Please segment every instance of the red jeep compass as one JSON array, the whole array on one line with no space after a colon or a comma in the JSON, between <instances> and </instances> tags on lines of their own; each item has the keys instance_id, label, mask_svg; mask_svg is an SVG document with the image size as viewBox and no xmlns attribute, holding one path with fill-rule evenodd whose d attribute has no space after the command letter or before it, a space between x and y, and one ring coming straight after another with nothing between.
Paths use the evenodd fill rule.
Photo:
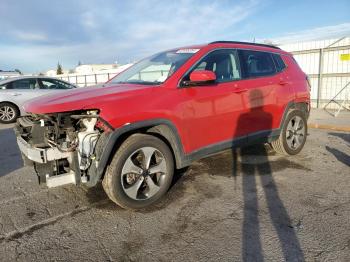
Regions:
<instances>
[{"instance_id":1,"label":"red jeep compass","mask_svg":"<svg viewBox=\"0 0 350 262\"><path fill-rule=\"evenodd\" d=\"M26 165L33 165L41 183L45 182L49 188L70 183L77 184L84 183L89 186L94 186L101 180L107 195L116 203L125 208L135 209L145 207L160 199L167 191L172 181L174 170L188 166L193 161L228 148L243 146L253 143L270 143L277 152L289 155L297 154L304 147L307 131L307 119L310 107L309 86L305 75L290 54L273 46L252 43L219 41L204 45L179 48L159 53L141 61L112 79L102 87L82 88L68 91L63 94L50 95L32 100L25 105L26 117L19 118L16 127L17 141Z\"/></svg>"}]
</instances>

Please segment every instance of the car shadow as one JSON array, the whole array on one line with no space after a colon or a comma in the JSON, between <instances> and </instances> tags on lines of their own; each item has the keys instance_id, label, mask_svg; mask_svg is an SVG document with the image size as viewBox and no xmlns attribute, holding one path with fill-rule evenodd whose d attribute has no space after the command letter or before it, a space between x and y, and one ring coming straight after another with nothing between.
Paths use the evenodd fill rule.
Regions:
<instances>
[{"instance_id":1,"label":"car shadow","mask_svg":"<svg viewBox=\"0 0 350 262\"><path fill-rule=\"evenodd\" d=\"M259 197L257 185L257 178L261 182L264 195L268 209L269 216L276 233L278 241L277 245L281 247L283 255L285 261L304 261L304 255L295 231L292 225L291 219L279 195L278 188L272 174L272 169L269 162L267 149L263 144L252 147L247 147L232 150L233 162L234 163L232 173L235 179L237 175L242 175L242 187L244 203L242 233L242 261L265 261L260 233L261 229L260 223L262 207L259 207ZM265 121L264 124L268 131L272 129L272 115L264 110L263 95L259 90L254 90L249 94L251 110L239 116L233 138L237 138L242 133L242 129L249 129L250 125L255 124L254 120L257 116ZM240 155L240 161L236 160Z\"/></svg>"},{"instance_id":2,"label":"car shadow","mask_svg":"<svg viewBox=\"0 0 350 262\"><path fill-rule=\"evenodd\" d=\"M135 210L135 212L142 213L151 213L166 208L170 202L174 201L184 194L181 191L181 184L177 183L187 174L188 167L180 169L176 169L174 173L172 182L170 186L168 194L158 203L146 208L138 210ZM90 188L86 187L86 195L87 199L90 204L95 204L101 202L104 204L96 205L95 208L109 210L115 212L120 212L122 211L129 212L125 209L123 209L109 199L107 195L104 190L101 181L95 186Z\"/></svg>"},{"instance_id":3,"label":"car shadow","mask_svg":"<svg viewBox=\"0 0 350 262\"><path fill-rule=\"evenodd\" d=\"M339 150L338 149L327 146L326 145L326 150L334 155L339 162L341 162L346 165L350 167L350 155L346 154Z\"/></svg>"},{"instance_id":4,"label":"car shadow","mask_svg":"<svg viewBox=\"0 0 350 262\"><path fill-rule=\"evenodd\" d=\"M16 137L14 132L12 128L7 128L5 129L0 129L0 149L1 147L0 154L0 177L8 174L13 171L23 167L23 164L20 152L17 146Z\"/></svg>"}]
</instances>

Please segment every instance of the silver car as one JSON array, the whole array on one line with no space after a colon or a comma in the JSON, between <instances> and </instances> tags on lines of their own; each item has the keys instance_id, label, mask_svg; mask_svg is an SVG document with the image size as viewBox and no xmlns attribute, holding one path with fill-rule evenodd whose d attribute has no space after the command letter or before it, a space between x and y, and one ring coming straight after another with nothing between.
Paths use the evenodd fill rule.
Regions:
<instances>
[{"instance_id":1,"label":"silver car","mask_svg":"<svg viewBox=\"0 0 350 262\"><path fill-rule=\"evenodd\" d=\"M43 95L55 93L62 92L68 89L76 88L76 86L64 81L55 78L35 76L30 76L28 77L21 77L9 78L5 80L0 81L0 123L6 124L15 122L18 117L24 114L23 108L22 107L23 103L33 98Z\"/></svg>"}]
</instances>

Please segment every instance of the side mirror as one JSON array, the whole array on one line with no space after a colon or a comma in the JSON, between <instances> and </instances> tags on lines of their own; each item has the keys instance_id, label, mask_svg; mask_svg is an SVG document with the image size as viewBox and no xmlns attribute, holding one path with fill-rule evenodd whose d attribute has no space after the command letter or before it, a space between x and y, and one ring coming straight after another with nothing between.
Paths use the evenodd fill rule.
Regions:
<instances>
[{"instance_id":1,"label":"side mirror","mask_svg":"<svg viewBox=\"0 0 350 262\"><path fill-rule=\"evenodd\" d=\"M205 84L214 83L216 79L216 76L214 72L209 70L200 70L196 71L193 71L190 75L190 82L195 85L201 85Z\"/></svg>"}]
</instances>

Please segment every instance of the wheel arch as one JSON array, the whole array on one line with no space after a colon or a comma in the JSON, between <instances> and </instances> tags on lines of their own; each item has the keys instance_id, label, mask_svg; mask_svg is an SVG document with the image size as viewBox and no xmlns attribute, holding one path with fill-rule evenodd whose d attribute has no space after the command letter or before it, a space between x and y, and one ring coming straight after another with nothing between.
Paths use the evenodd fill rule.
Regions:
<instances>
[{"instance_id":1,"label":"wheel arch","mask_svg":"<svg viewBox=\"0 0 350 262\"><path fill-rule=\"evenodd\" d=\"M107 135L102 136L97 143L96 148L97 165L92 164L88 172L90 179L87 185L92 186L96 185L98 181L102 179L107 167L116 151L123 142L130 136L137 133L150 134L159 138L169 146L174 158L176 168L181 168L186 167L187 163L180 137L176 127L170 120L164 119L153 119L129 124L117 129L116 129Z\"/></svg>"},{"instance_id":2,"label":"wheel arch","mask_svg":"<svg viewBox=\"0 0 350 262\"><path fill-rule=\"evenodd\" d=\"M158 124L146 130L146 133L151 134L156 136L165 142L169 147L173 154L177 169L178 168L182 168L183 160L184 156L184 152L181 140L176 129L175 130L175 126L170 126L165 123L161 123L163 124Z\"/></svg>"},{"instance_id":3,"label":"wheel arch","mask_svg":"<svg viewBox=\"0 0 350 262\"><path fill-rule=\"evenodd\" d=\"M285 108L282 118L280 122L280 127L279 129L281 130L285 121L286 117L287 119L288 113L292 110L298 110L302 111L305 115L306 119L308 119L310 111L310 106L308 102L300 102L290 101Z\"/></svg>"}]
</instances>

